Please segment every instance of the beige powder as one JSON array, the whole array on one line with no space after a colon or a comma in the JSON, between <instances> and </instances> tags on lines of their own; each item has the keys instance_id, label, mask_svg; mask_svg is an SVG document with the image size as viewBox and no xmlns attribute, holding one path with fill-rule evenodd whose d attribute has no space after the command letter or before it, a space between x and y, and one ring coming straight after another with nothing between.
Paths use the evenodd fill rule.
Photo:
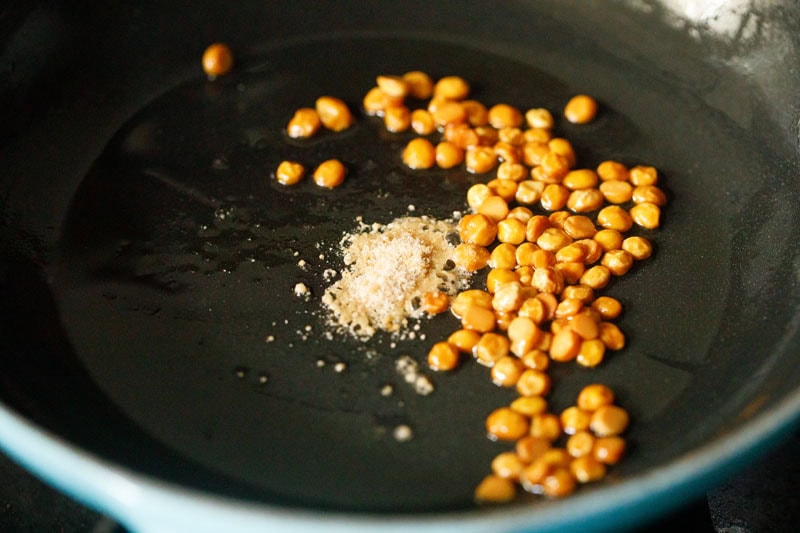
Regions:
<instances>
[{"instance_id":1,"label":"beige powder","mask_svg":"<svg viewBox=\"0 0 800 533\"><path fill-rule=\"evenodd\" d=\"M439 290L452 294L465 287L469 274L464 270L454 267L452 260L453 246L448 243L447 235L457 230L452 222L435 220L425 217L403 217L385 225L362 226L359 231L346 235L340 243L346 267L340 279L326 290L322 300L331 313L332 323L357 337L370 338L378 329L398 334L402 337L409 318L420 318L424 314L417 302L427 292Z\"/></svg>"}]
</instances>

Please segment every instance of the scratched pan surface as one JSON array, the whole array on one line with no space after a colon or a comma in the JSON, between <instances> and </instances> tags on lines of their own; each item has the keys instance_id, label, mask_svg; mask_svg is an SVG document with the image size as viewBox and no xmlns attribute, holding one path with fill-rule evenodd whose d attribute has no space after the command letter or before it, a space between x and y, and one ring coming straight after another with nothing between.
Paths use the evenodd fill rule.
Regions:
<instances>
[{"instance_id":1,"label":"scratched pan surface","mask_svg":"<svg viewBox=\"0 0 800 533\"><path fill-rule=\"evenodd\" d=\"M2 135L2 353L0 369L4 449L56 485L138 529L171 522L198 530L220 524L305 526L322 516L332 528L400 524L471 527L585 527L594 517L615 517L600 527L630 523L683 501L766 447L789 425L798 404L797 323L798 158L795 132L798 108L791 86L797 10L753 14L771 23L734 34L668 24L668 11L655 4L645 11L597 3L511 4L499 12L481 4L381 5L346 18L347 7L291 4L276 11L266 5L208 6L203 10L147 6L10 8L3 66L10 75L3 102L11 119ZM455 373L431 376L437 390L427 397L415 393L394 371L394 360L406 353L423 363L428 347L458 326L450 315L421 322L417 339L397 341L382 333L365 343L327 332L319 298L327 285L323 270L343 268L336 243L362 219L382 223L407 214L447 217L463 208L468 185L488 178L456 170L413 172L403 167L398 154L411 135L386 133L378 120L359 113L355 128L298 143L281 132L292 111L325 94L340 96L355 110L377 73L413 70L465 76L478 100L557 110L576 92L590 92L603 103L598 120L580 128L558 119L557 132L573 141L582 167L610 158L658 167L670 199L660 230L638 232L655 241L656 253L604 291L622 300L628 346L592 371L570 364L553 367L552 410L570 406L582 385L599 381L611 386L632 416L629 456L606 479L567 502L526 501L506 513L474 509L470 495L495 455L508 447L484 438L485 414L515 397L491 384L486 369L468 361ZM276 185L269 175L283 158L313 166L338 156L350 170L343 187L322 191L308 181L290 189ZM198 58L206 44L226 40L238 54L235 73L212 84L199 73ZM413 440L397 443L391 431L403 423L413 428ZM311 288L308 302L293 295L298 281ZM763 56L764 41L780 53Z\"/></svg>"}]
</instances>

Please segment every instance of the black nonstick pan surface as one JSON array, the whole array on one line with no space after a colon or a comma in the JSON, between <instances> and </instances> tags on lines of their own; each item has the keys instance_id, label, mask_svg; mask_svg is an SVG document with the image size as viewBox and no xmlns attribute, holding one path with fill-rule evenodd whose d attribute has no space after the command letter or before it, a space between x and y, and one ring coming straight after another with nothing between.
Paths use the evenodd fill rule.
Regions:
<instances>
[{"instance_id":1,"label":"black nonstick pan surface","mask_svg":"<svg viewBox=\"0 0 800 533\"><path fill-rule=\"evenodd\" d=\"M619 528L685 501L768 447L788 429L800 404L800 371L797 364L798 290L798 9L792 2L746 6L714 16L651 2L369 3L337 2L70 5L13 3L2 15L2 148L0 152L0 339L0 389L3 449L61 488L139 528L213 529L217 526L399 527L406 524L481 529ZM415 70L464 76L480 101L560 110L571 95L586 91L602 102L599 118L589 126L574 126L559 118L556 130L574 142L580 166L591 167L606 159L657 166L670 199L660 230L639 232L655 241L656 254L605 290L626 305L620 324L629 344L594 370L559 364L551 372L555 386L549 400L556 413L571 404L580 388L593 381L609 384L632 415L628 457L603 481L564 501L526 501L500 509L475 508L471 492L503 445L484 438L485 414L515 397L491 384L486 369L469 361L453 374L430 374L437 390L427 397L415 393L394 371L395 359L406 354L423 363L430 344L458 327L451 315L422 321L417 339L397 341L382 334L365 343L327 333L319 301L326 268L342 269L336 243L362 219L371 224L410 214L443 218L465 209L464 193L471 184L488 179L459 169L421 173L405 169L398 154L411 135L386 133L380 121L357 111L357 125L345 133L292 142L281 131L293 111L328 93L344 99L355 112L377 74ZM269 177L283 158L315 164L332 156L343 160L350 171L345 185L329 192L307 182L287 190ZM237 54L234 73L212 82L203 76L198 59L206 45L225 40ZM391 434L398 424L412 427L413 439L399 443ZM299 281L311 288L311 300L297 298L292 290Z\"/></svg>"}]
</instances>

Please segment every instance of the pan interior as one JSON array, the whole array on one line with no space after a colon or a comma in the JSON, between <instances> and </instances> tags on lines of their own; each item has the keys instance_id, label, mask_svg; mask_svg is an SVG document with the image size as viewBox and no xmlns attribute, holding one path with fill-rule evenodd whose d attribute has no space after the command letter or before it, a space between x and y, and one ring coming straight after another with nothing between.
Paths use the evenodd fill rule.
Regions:
<instances>
[{"instance_id":1,"label":"pan interior","mask_svg":"<svg viewBox=\"0 0 800 533\"><path fill-rule=\"evenodd\" d=\"M658 167L670 196L662 230L641 233L656 242L656 254L604 291L622 300L627 312L619 322L629 345L593 371L562 364L553 369L552 411L571 405L579 389L590 381L608 383L632 415L631 454L599 488L682 454L757 412L798 375L753 372L773 354L772 369L786 365L785 354L773 350L792 308L775 298L790 285L791 258L776 252L797 237L797 188L787 190L785 159L750 138L748 131L702 100L646 70L622 69L618 59L600 54L586 67L584 84L551 68L567 57L503 57L460 44L412 39L344 37L261 50L233 75L213 82L198 78L169 89L138 112L110 140L73 196L47 286L32 278L18 283L19 294L34 294L18 323L37 315L52 334L26 350L56 354L43 374L27 376L40 396L29 404L17 385L3 384L9 402L89 449L146 472L188 485L262 501L366 511L426 511L470 507L473 486L486 474L492 457L510 446L488 441L482 428L486 414L515 396L490 384L487 370L469 361L453 374L433 375L435 394L417 395L393 370L396 358L407 353L422 363L429 345L458 327L454 317L440 316L419 324L426 340L396 341L383 334L364 344L339 335L327 340L319 302L325 268L342 269L335 248L343 232L354 230L356 217L382 223L410 213L446 217L463 208L468 185L485 178L458 170L414 172L403 167L398 154L411 134L388 134L378 119L360 116L353 130L296 143L281 132L291 113L324 93L342 97L354 110L378 73L422 69L436 77L456 73L473 82L475 99L559 110L573 93L594 91L604 104L599 120L585 127L559 122L557 131L574 142L581 166L593 167L606 158ZM319 190L308 180L293 189L276 185L269 175L281 160L294 159L310 168L330 157L342 158L350 171L345 185L333 191ZM415 435L409 442L396 442L391 431L399 424L409 424ZM311 301L295 298L293 288L299 281L311 288ZM31 330L21 326L11 337L22 346ZM72 385L52 384L60 375L70 377ZM385 384L394 385L392 396L379 393Z\"/></svg>"}]
</instances>

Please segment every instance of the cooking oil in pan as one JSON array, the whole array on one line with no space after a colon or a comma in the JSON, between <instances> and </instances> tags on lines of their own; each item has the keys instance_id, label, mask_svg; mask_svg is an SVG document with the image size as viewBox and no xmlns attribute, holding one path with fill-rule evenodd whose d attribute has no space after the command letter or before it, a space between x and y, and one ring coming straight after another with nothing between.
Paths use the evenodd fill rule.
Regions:
<instances>
[{"instance_id":1,"label":"cooking oil in pan","mask_svg":"<svg viewBox=\"0 0 800 533\"><path fill-rule=\"evenodd\" d=\"M404 386L393 365L404 354L422 362L432 340L444 338L454 327L445 315L421 324L425 340L399 341L379 333L367 345L327 329L318 299L343 263L336 250L343 233L353 231L357 220L385 223L409 211L443 219L464 208L465 190L481 179L460 169L412 172L401 163L400 151L413 134L388 134L379 119L359 113L360 100L379 74L421 69L436 77L456 73L474 81L474 96L483 101L559 110L572 90L556 78L524 64L452 44L408 41L344 39L266 51L250 68L210 82L200 76L168 91L139 112L111 139L75 195L64 230L55 286L64 323L79 358L95 381L132 421L173 449L233 482L253 487L261 499L280 498L331 507L369 510L434 509L470 506L472 490L497 450L482 434L483 417L509 392L496 389L477 365L467 365L453 376L437 376L427 396ZM343 133L324 132L308 141L289 139L282 130L296 108L310 106L323 93L343 98L358 117L356 125ZM297 160L309 168L334 156L349 168L345 184L334 190L321 190L309 180L291 188L279 185L270 176L281 160ZM594 162L634 136L623 116L610 111L574 141L580 158ZM392 431L374 431L377 419L404 421ZM587 143L600 127L617 133ZM294 293L299 285L307 288L308 300ZM570 388L552 401L566 404ZM471 443L453 453L454 442Z\"/></svg>"}]
</instances>

